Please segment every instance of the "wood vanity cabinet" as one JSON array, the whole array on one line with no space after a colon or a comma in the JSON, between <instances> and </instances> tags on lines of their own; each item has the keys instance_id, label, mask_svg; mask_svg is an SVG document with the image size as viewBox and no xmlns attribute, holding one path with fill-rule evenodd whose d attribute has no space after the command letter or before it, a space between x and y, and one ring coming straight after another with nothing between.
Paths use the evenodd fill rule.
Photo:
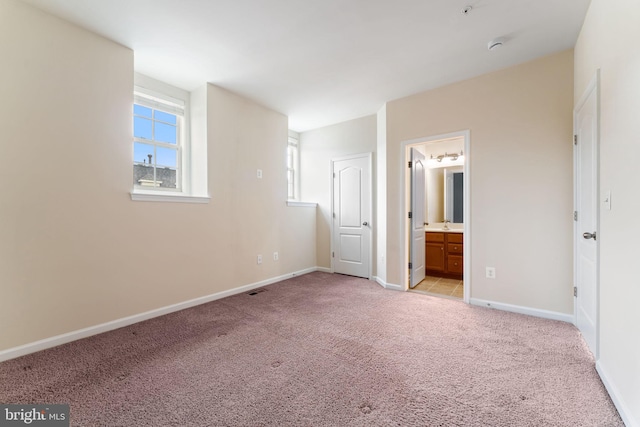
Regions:
<instances>
[{"instance_id":1,"label":"wood vanity cabinet","mask_svg":"<svg viewBox=\"0 0 640 427\"><path fill-rule=\"evenodd\" d=\"M425 232L425 263L427 275L450 278L459 280L463 280L463 234L450 232Z\"/></svg>"},{"instance_id":2,"label":"wood vanity cabinet","mask_svg":"<svg viewBox=\"0 0 640 427\"><path fill-rule=\"evenodd\" d=\"M425 263L426 273L432 275L438 275L445 272L445 233L427 232L425 234Z\"/></svg>"}]
</instances>

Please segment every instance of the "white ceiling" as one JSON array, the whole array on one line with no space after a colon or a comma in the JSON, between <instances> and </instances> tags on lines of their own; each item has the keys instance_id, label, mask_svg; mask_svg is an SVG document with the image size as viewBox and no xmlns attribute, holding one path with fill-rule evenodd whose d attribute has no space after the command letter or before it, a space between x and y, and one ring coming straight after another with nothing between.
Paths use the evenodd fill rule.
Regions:
<instances>
[{"instance_id":1,"label":"white ceiling","mask_svg":"<svg viewBox=\"0 0 640 427\"><path fill-rule=\"evenodd\" d=\"M590 0L41 0L22 0L135 50L135 70L189 91L209 82L243 95L288 116L291 130L303 131L375 113L385 102L520 63L574 46ZM506 42L501 49L489 52L486 44L495 37L506 37ZM461 10L469 4L474 8L465 16Z\"/></svg>"}]
</instances>

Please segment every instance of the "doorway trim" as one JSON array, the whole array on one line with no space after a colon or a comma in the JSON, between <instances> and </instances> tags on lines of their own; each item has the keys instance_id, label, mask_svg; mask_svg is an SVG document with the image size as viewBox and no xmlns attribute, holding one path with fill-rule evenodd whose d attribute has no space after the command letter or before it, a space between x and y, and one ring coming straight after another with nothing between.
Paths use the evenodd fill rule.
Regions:
<instances>
[{"instance_id":1,"label":"doorway trim","mask_svg":"<svg viewBox=\"0 0 640 427\"><path fill-rule=\"evenodd\" d=\"M471 166L470 129L461 131L407 140L401 143L401 149L402 153L400 157L401 163L400 167L401 175L401 197L400 212L402 236L401 252L402 251L400 271L401 275L401 290L409 291L408 281L409 245L409 233L410 223L408 219L409 189L408 185L409 179L409 171L406 166L409 160L409 147L427 144L443 140L463 137L464 141L464 189L463 238L464 242L463 251L463 278L464 282L463 293L463 301L469 304L471 292L471 222L471 189L470 178Z\"/></svg>"},{"instance_id":2,"label":"doorway trim","mask_svg":"<svg viewBox=\"0 0 640 427\"><path fill-rule=\"evenodd\" d=\"M334 228L334 222L333 218L334 212L334 179L333 175L336 162L360 158L366 158L369 169L369 180L368 184L369 196L369 206L370 218L368 221L368 227L370 235L369 244L367 255L369 258L368 273L368 279L372 280L373 275L372 271L373 265L373 252L374 240L372 220L374 215L373 206L373 157L372 152L368 152L338 157L331 159L330 172L331 193L330 232L330 257L331 263L330 272L335 274L334 259L333 254L335 253Z\"/></svg>"}]
</instances>

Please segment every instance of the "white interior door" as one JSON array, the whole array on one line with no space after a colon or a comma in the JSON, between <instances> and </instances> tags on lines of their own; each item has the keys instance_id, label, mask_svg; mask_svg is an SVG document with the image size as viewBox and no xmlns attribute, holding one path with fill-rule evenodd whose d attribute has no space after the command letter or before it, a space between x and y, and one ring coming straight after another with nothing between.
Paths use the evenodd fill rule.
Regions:
<instances>
[{"instance_id":1,"label":"white interior door","mask_svg":"<svg viewBox=\"0 0 640 427\"><path fill-rule=\"evenodd\" d=\"M410 172L411 178L411 219L410 223L411 233L410 266L410 287L412 288L419 284L425 277L425 233L424 229L425 217L425 156L416 149L410 148L411 166Z\"/></svg>"},{"instance_id":2,"label":"white interior door","mask_svg":"<svg viewBox=\"0 0 640 427\"><path fill-rule=\"evenodd\" d=\"M368 278L370 274L371 226L371 154L364 154L334 161L332 162L333 186L333 237L332 242L333 272Z\"/></svg>"},{"instance_id":3,"label":"white interior door","mask_svg":"<svg viewBox=\"0 0 640 427\"><path fill-rule=\"evenodd\" d=\"M578 106L575 115L576 136L575 153L575 200L576 206L575 237L575 279L577 295L575 299L576 307L576 323L593 354L597 358L598 336L598 304L599 300L598 281L598 203L598 110L597 87L595 83L589 89Z\"/></svg>"}]
</instances>

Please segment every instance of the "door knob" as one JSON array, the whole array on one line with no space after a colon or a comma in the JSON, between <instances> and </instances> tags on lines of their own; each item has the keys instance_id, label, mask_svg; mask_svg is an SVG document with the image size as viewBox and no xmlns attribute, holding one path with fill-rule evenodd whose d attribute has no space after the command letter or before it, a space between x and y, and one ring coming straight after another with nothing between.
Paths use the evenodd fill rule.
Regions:
<instances>
[{"instance_id":1,"label":"door knob","mask_svg":"<svg viewBox=\"0 0 640 427\"><path fill-rule=\"evenodd\" d=\"M364 221L362 225L364 226L368 226L368 222L365 221L365 223Z\"/></svg>"},{"instance_id":2,"label":"door knob","mask_svg":"<svg viewBox=\"0 0 640 427\"><path fill-rule=\"evenodd\" d=\"M586 239L591 239L596 240L596 233L595 231L592 233L587 232L583 233L583 238Z\"/></svg>"}]
</instances>

